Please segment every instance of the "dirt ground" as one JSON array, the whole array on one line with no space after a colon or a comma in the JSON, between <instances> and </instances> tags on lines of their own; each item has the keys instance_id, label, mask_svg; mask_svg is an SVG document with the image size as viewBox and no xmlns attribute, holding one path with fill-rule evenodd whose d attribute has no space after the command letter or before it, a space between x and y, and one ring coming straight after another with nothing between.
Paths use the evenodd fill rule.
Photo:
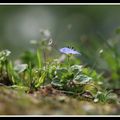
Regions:
<instances>
[{"instance_id":1,"label":"dirt ground","mask_svg":"<svg viewBox=\"0 0 120 120\"><path fill-rule=\"evenodd\" d=\"M77 98L72 97L64 94L65 93L61 93L61 92L49 87L43 88L35 92L31 93L25 93L19 90L13 89L9 87L1 86L0 87L0 115L120 115L120 105L118 104L105 104L95 103L91 100L84 100Z\"/></svg>"}]
</instances>

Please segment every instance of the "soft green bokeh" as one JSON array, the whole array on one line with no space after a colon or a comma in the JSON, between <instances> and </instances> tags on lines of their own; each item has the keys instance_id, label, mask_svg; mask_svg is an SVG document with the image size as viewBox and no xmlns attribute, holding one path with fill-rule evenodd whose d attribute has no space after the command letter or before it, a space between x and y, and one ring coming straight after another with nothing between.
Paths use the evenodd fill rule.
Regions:
<instances>
[{"instance_id":1,"label":"soft green bokeh","mask_svg":"<svg viewBox=\"0 0 120 120\"><path fill-rule=\"evenodd\" d=\"M119 14L120 6L108 5L54 5L56 6L50 5L14 5L16 6L10 5L0 5L0 49L7 48L5 49L10 49L13 53L13 55L17 55L30 47L29 41L32 39L37 39L41 36L40 35L39 33L40 29L49 29L52 34L53 38L59 48L60 47L65 46L64 42L65 44L67 41L67 44L73 42L79 46L80 43L81 45L81 39L86 37L87 36L91 38L93 37L91 36L96 36L100 33L107 38L113 33L114 29L120 25L120 18Z\"/></svg>"}]
</instances>

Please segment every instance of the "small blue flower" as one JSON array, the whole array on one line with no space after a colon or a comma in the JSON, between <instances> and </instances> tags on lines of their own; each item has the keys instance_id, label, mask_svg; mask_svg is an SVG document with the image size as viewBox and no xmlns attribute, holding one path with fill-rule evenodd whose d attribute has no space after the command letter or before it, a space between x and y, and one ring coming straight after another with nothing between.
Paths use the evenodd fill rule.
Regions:
<instances>
[{"instance_id":1,"label":"small blue flower","mask_svg":"<svg viewBox=\"0 0 120 120\"><path fill-rule=\"evenodd\" d=\"M64 47L65 48L61 48L60 51L61 53L68 54L80 54L80 53L70 48Z\"/></svg>"}]
</instances>

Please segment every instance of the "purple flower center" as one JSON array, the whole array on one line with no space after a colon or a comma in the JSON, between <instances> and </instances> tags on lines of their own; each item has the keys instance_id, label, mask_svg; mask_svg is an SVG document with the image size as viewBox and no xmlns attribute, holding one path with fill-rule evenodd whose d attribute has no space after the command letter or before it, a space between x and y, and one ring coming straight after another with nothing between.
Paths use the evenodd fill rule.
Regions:
<instances>
[{"instance_id":1,"label":"purple flower center","mask_svg":"<svg viewBox=\"0 0 120 120\"><path fill-rule=\"evenodd\" d=\"M61 53L68 54L80 54L80 53L70 48L64 47L65 48L61 48L60 51Z\"/></svg>"}]
</instances>

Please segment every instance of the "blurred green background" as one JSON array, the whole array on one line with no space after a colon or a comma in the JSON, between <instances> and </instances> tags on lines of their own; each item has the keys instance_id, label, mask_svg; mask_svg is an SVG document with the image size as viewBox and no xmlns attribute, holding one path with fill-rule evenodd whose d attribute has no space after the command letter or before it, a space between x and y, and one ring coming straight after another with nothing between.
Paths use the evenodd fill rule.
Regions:
<instances>
[{"instance_id":1,"label":"blurred green background","mask_svg":"<svg viewBox=\"0 0 120 120\"><path fill-rule=\"evenodd\" d=\"M116 27L120 26L120 16L119 12L120 10L120 6L108 5L54 5L14 5L0 5L0 49L7 49L11 50L13 55L15 56L22 52L23 51L27 50L30 46L29 41L33 39L39 39L40 35L40 29L47 29L51 32L53 39L56 43L58 47L64 47L65 45L69 45L70 42L71 46L73 43L77 45L77 49L81 43L81 41L88 38L91 39L96 38L93 40L100 40L99 33L107 39L111 36L112 36L113 32ZM91 50L94 47L90 45L88 41L87 40L87 43Z\"/></svg>"},{"instance_id":2,"label":"blurred green background","mask_svg":"<svg viewBox=\"0 0 120 120\"><path fill-rule=\"evenodd\" d=\"M119 48L120 42L120 5L0 5L0 50L7 49L12 52L11 58L16 59L20 57L23 52L35 48L30 43L31 40L39 40L41 36L40 31L42 29L48 29L52 36L54 43L53 48L55 48L51 56L54 55L53 58L57 58L61 55L59 51L59 48L70 46L80 52L82 56L75 56L78 58L76 61L81 64L88 66L100 73L104 73L106 85L118 88L120 87L119 80L120 82L120 46ZM103 52L99 52L101 49ZM118 30L115 29L118 28Z\"/></svg>"}]
</instances>

